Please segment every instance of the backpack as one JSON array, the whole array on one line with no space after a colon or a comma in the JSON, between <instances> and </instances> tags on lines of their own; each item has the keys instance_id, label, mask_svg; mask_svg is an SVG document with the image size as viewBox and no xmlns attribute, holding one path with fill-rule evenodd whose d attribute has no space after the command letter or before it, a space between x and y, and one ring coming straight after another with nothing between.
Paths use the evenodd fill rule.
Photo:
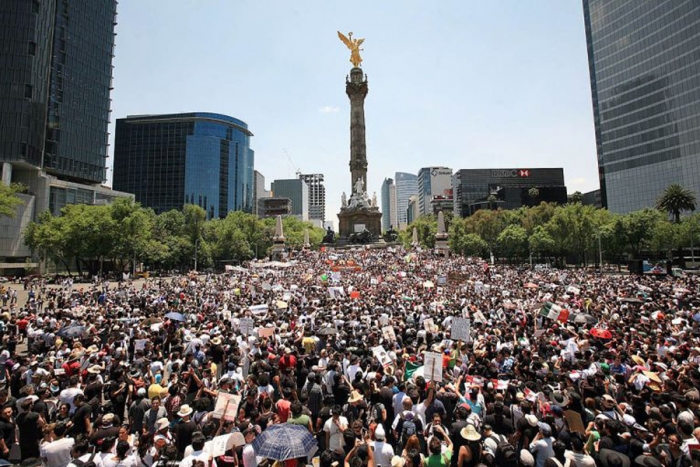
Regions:
<instances>
[{"instance_id":1,"label":"backpack","mask_svg":"<svg viewBox=\"0 0 700 467\"><path fill-rule=\"evenodd\" d=\"M401 443L404 447L409 437L417 434L417 427L415 422L415 418L407 419L402 415L401 418L403 420L401 434Z\"/></svg>"},{"instance_id":2,"label":"backpack","mask_svg":"<svg viewBox=\"0 0 700 467\"><path fill-rule=\"evenodd\" d=\"M77 467L97 467L95 461L94 463L94 459L96 455L97 454L93 452L90 457L87 461L83 461L79 459L72 460L71 463L75 465Z\"/></svg>"},{"instance_id":3,"label":"backpack","mask_svg":"<svg viewBox=\"0 0 700 467\"><path fill-rule=\"evenodd\" d=\"M519 463L519 457L513 445L504 437L502 436L497 438L495 437L492 438L498 442L495 456L496 464L500 467L517 467Z\"/></svg>"}]
</instances>

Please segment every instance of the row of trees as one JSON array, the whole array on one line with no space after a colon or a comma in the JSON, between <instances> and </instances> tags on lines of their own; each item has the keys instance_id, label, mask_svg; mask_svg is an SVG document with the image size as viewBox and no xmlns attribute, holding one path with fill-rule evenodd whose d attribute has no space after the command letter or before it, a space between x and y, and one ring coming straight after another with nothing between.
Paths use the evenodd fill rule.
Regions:
<instances>
[{"instance_id":1,"label":"row of trees","mask_svg":"<svg viewBox=\"0 0 700 467\"><path fill-rule=\"evenodd\" d=\"M193 267L196 260L200 268L219 267L224 263L236 262L266 255L272 244L275 226L275 219L260 219L251 214L232 212L224 219L207 220L205 210L195 205L185 205L182 211L172 210L158 215L130 199L122 198L109 205L95 206L78 204L65 206L60 216L53 216L46 212L28 226L24 234L25 243L44 260L52 261L69 271L75 266L79 274L86 272L94 274L104 269L106 263L118 270L132 270L136 264L143 263L152 269L187 269ZM292 248L302 248L305 232L307 228L312 248L319 245L324 234L323 230L292 217L284 218L283 226L286 243Z\"/></svg>"},{"instance_id":2,"label":"row of trees","mask_svg":"<svg viewBox=\"0 0 700 467\"><path fill-rule=\"evenodd\" d=\"M600 251L608 262L619 263L629 256L637 258L643 255L652 255L658 258L670 258L675 250L700 244L700 213L681 218L681 212L694 211L696 203L695 196L690 192L677 185L671 185L658 200L657 209L646 209L625 214L616 214L577 202L561 205L543 203L534 207L524 207L517 210L480 210L470 217L462 219L446 216L450 236L449 241L451 250L458 254L487 257L493 255L511 262L522 261L531 255L538 260L551 261L561 264L566 259L585 265L598 260ZM411 245L413 228L417 230L420 243L429 249L434 246L437 223L434 216L425 216L418 219L400 234L400 239L406 246Z\"/></svg>"}]
</instances>

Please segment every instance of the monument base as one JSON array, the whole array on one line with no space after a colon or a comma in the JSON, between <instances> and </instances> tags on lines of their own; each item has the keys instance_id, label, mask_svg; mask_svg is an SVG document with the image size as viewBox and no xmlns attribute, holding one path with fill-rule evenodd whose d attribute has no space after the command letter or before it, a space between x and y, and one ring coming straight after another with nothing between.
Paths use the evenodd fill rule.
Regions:
<instances>
[{"instance_id":1,"label":"monument base","mask_svg":"<svg viewBox=\"0 0 700 467\"><path fill-rule=\"evenodd\" d=\"M366 228L372 235L375 239L381 237L381 221L382 215L377 208L373 208L353 209L347 208L341 210L338 215L339 221L339 236L346 239L353 233L360 233Z\"/></svg>"},{"instance_id":2,"label":"monument base","mask_svg":"<svg viewBox=\"0 0 700 467\"><path fill-rule=\"evenodd\" d=\"M446 239L436 239L435 246L435 251L437 254L442 256L449 257L450 253L450 249L449 247L448 240Z\"/></svg>"},{"instance_id":3,"label":"monument base","mask_svg":"<svg viewBox=\"0 0 700 467\"><path fill-rule=\"evenodd\" d=\"M286 246L284 242L275 242L271 248L270 257L272 261L280 261L285 255L287 251Z\"/></svg>"}]
</instances>

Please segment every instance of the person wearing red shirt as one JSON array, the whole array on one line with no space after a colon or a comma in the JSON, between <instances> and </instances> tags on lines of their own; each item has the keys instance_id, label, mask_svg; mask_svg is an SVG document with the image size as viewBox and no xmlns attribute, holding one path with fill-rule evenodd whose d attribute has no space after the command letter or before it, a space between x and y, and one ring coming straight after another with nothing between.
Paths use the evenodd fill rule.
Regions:
<instances>
[{"instance_id":1,"label":"person wearing red shirt","mask_svg":"<svg viewBox=\"0 0 700 467\"><path fill-rule=\"evenodd\" d=\"M280 373L284 373L285 371L289 369L293 370L296 369L297 361L296 357L291 354L291 349L287 347L284 350L284 356L281 357L278 363L278 366Z\"/></svg>"},{"instance_id":2,"label":"person wearing red shirt","mask_svg":"<svg viewBox=\"0 0 700 467\"><path fill-rule=\"evenodd\" d=\"M280 423L286 423L290 416L291 412L291 406L292 390L286 386L282 391L283 399L278 400L275 406L276 410Z\"/></svg>"}]
</instances>

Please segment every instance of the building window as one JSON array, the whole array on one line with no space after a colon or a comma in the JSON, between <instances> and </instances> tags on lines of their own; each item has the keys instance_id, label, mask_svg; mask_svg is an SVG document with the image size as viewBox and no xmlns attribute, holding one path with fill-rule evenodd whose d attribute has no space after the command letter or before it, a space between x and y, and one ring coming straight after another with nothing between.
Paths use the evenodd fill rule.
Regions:
<instances>
[{"instance_id":1,"label":"building window","mask_svg":"<svg viewBox=\"0 0 700 467\"><path fill-rule=\"evenodd\" d=\"M32 56L34 56L36 52L36 43L30 41L28 44L28 54Z\"/></svg>"},{"instance_id":2,"label":"building window","mask_svg":"<svg viewBox=\"0 0 700 467\"><path fill-rule=\"evenodd\" d=\"M25 85L25 90L24 97L30 99L32 98L33 94L33 86L28 84Z\"/></svg>"}]
</instances>

